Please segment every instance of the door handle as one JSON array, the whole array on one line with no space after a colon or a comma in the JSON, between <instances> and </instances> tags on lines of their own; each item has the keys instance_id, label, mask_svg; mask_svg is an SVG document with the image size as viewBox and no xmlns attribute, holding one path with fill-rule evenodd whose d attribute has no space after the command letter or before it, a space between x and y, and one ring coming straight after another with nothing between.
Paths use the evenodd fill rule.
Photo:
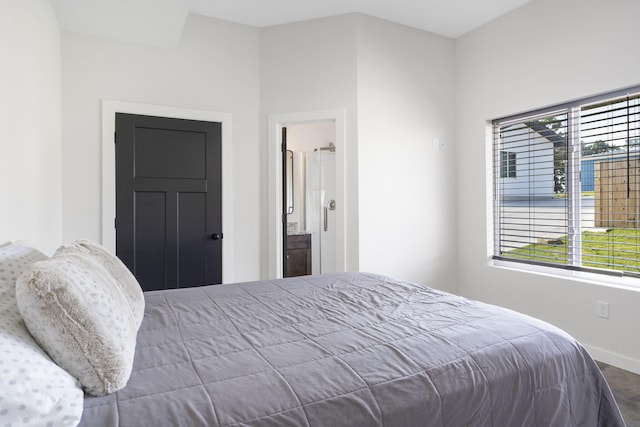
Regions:
<instances>
[{"instance_id":1,"label":"door handle","mask_svg":"<svg viewBox=\"0 0 640 427\"><path fill-rule=\"evenodd\" d=\"M328 231L328 208L326 207L324 207L324 230L325 232Z\"/></svg>"},{"instance_id":2,"label":"door handle","mask_svg":"<svg viewBox=\"0 0 640 427\"><path fill-rule=\"evenodd\" d=\"M214 240L219 240L223 238L223 234L221 233L214 233L211 235L211 239Z\"/></svg>"},{"instance_id":3,"label":"door handle","mask_svg":"<svg viewBox=\"0 0 640 427\"><path fill-rule=\"evenodd\" d=\"M336 204L335 200L329 200L328 204L328 208L326 205L324 208L324 232L328 231L328 211L332 209L332 211L336 209Z\"/></svg>"}]
</instances>

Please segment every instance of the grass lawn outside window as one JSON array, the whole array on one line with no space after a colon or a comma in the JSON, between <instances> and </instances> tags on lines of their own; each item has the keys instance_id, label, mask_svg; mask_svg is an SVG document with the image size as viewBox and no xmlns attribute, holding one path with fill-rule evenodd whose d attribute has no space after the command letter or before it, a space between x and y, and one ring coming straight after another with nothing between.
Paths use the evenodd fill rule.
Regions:
<instances>
[{"instance_id":1,"label":"grass lawn outside window","mask_svg":"<svg viewBox=\"0 0 640 427\"><path fill-rule=\"evenodd\" d=\"M640 230L634 229L610 229L602 232L588 231L582 231L582 265L585 267L633 272L640 273ZM513 258L544 263L552 261L567 262L567 236L561 237L511 250L503 255Z\"/></svg>"}]
</instances>

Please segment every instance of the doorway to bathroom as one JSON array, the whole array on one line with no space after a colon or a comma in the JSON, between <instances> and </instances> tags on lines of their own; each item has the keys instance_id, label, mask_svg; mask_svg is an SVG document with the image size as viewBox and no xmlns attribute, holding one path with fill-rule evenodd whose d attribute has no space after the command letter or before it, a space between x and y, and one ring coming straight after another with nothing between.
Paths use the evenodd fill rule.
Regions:
<instances>
[{"instance_id":1,"label":"doorway to bathroom","mask_svg":"<svg viewBox=\"0 0 640 427\"><path fill-rule=\"evenodd\" d=\"M268 213L268 275L273 278L346 271L346 234L345 171L345 110L324 110L308 112L268 115Z\"/></svg>"},{"instance_id":2,"label":"doorway to bathroom","mask_svg":"<svg viewBox=\"0 0 640 427\"><path fill-rule=\"evenodd\" d=\"M336 170L335 120L326 120L316 122L291 124L283 128L283 193L283 277L289 277L312 274L330 273L336 271L336 247L337 213L341 207L337 201Z\"/></svg>"}]
</instances>

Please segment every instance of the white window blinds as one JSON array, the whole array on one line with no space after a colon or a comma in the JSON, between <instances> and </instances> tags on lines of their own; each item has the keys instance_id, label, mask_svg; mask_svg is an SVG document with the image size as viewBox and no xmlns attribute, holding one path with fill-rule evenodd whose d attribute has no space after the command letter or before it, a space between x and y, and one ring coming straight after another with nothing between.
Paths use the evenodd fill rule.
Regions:
<instances>
[{"instance_id":1,"label":"white window blinds","mask_svg":"<svg viewBox=\"0 0 640 427\"><path fill-rule=\"evenodd\" d=\"M631 90L582 100L493 122L494 138L494 258L520 262L622 275L640 275L640 86Z\"/></svg>"}]
</instances>

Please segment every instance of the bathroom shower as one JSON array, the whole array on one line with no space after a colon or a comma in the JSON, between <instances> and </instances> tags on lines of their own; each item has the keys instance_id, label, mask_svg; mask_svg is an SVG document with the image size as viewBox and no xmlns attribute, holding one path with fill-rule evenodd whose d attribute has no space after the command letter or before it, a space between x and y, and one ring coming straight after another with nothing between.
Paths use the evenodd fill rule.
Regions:
<instances>
[{"instance_id":1,"label":"bathroom shower","mask_svg":"<svg viewBox=\"0 0 640 427\"><path fill-rule=\"evenodd\" d=\"M312 232L312 245L316 252L312 254L313 271L320 273L336 272L335 259L336 231L335 212L337 208L336 200L335 146L324 149L320 148L311 153L307 153L306 160L306 202L307 206L306 215L307 228Z\"/></svg>"}]
</instances>

